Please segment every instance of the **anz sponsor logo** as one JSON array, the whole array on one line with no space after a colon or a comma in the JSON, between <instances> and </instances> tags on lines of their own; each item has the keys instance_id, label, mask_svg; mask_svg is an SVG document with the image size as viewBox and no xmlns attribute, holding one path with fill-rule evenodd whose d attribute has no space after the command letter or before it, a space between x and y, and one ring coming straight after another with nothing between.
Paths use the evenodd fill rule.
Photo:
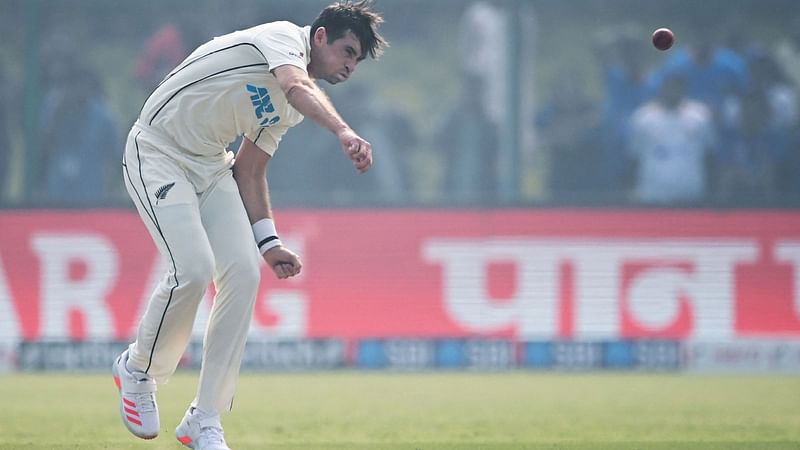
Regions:
<instances>
[{"instance_id":1,"label":"anz sponsor logo","mask_svg":"<svg viewBox=\"0 0 800 450\"><path fill-rule=\"evenodd\" d=\"M276 112L270 98L269 91L265 88L247 84L246 90L251 93L250 98L255 110L256 118L261 119L260 126L263 128L269 127L279 122L281 117L277 115L273 116L267 115Z\"/></svg>"}]
</instances>

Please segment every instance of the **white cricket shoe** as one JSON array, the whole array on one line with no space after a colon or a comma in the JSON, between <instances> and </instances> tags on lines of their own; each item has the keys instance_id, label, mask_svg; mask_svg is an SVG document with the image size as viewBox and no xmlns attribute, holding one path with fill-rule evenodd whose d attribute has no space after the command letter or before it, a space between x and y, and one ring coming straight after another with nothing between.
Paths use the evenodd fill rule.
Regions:
<instances>
[{"instance_id":1,"label":"white cricket shoe","mask_svg":"<svg viewBox=\"0 0 800 450\"><path fill-rule=\"evenodd\" d=\"M130 372L126 366L128 359L128 350L125 350L116 360L112 367L114 381L120 394L120 414L123 422L130 432L141 439L152 439L158 436L160 426L158 409L155 397L156 383L149 375L139 371Z\"/></svg>"},{"instance_id":2,"label":"white cricket shoe","mask_svg":"<svg viewBox=\"0 0 800 450\"><path fill-rule=\"evenodd\" d=\"M219 415L206 414L191 406L186 412L183 419L176 429L176 438L184 445L195 450L231 450L227 445L225 441Z\"/></svg>"}]
</instances>

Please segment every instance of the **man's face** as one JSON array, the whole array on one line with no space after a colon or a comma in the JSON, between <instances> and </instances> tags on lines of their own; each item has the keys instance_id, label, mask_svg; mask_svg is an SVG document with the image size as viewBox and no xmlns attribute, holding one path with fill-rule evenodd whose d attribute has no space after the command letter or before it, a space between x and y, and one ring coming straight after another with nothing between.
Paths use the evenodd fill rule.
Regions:
<instances>
[{"instance_id":1,"label":"man's face","mask_svg":"<svg viewBox=\"0 0 800 450\"><path fill-rule=\"evenodd\" d=\"M321 26L312 37L313 43L310 63L308 67L309 74L314 78L321 79L333 84L345 81L352 75L358 63L362 58L362 51L359 39L349 30L341 37L328 44L328 32Z\"/></svg>"}]
</instances>

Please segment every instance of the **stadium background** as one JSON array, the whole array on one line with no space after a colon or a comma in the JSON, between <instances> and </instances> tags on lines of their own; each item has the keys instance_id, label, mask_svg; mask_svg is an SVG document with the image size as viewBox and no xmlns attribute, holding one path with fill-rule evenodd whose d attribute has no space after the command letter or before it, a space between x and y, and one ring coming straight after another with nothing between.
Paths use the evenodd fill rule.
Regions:
<instances>
[{"instance_id":1,"label":"stadium background","mask_svg":"<svg viewBox=\"0 0 800 450\"><path fill-rule=\"evenodd\" d=\"M376 166L367 176L355 176L332 138L308 121L288 133L270 169L271 190L281 234L303 257L307 271L297 279L278 283L265 270L244 367L256 371L352 368L401 370L464 369L800 372L800 196L796 74L800 66L799 7L795 1L500 1L496 2L385 0L377 4L387 20L381 31L392 44L380 62L365 61L351 83L326 89L344 116L375 146ZM162 264L124 192L118 166L123 140L144 99L162 75L198 44L217 34L279 18L308 24L326 1L143 1L136 2L0 0L2 116L0 123L0 370L102 370L130 337ZM735 61L714 72L726 84L729 70L741 69L741 83L728 86L709 102L714 133L707 186L698 196L652 201L636 196L634 151L624 132L635 109L654 98L658 84L643 83L641 99L619 98L620 74L636 66L654 80L673 69L679 56L705 45ZM197 368L204 320L214 295L208 292L183 367ZM660 53L648 43L651 30L669 25L679 37L675 49ZM743 114L754 91L767 98L762 114ZM781 68L764 82L752 67ZM352 229L372 231L356 243L350 239Z\"/></svg>"}]
</instances>

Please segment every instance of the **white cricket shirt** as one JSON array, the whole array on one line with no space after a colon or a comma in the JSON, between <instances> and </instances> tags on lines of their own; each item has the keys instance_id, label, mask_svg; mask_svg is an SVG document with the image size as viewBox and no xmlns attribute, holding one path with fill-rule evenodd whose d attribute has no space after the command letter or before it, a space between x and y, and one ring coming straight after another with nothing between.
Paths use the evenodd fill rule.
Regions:
<instances>
[{"instance_id":1,"label":"white cricket shirt","mask_svg":"<svg viewBox=\"0 0 800 450\"><path fill-rule=\"evenodd\" d=\"M639 160L637 194L640 201L662 203L701 200L706 193L705 157L715 141L714 128L710 110L702 103L686 100L677 109L669 110L656 102L650 102L635 112L631 124L631 151L633 156Z\"/></svg>"},{"instance_id":2,"label":"white cricket shirt","mask_svg":"<svg viewBox=\"0 0 800 450\"><path fill-rule=\"evenodd\" d=\"M232 156L224 149L239 136L244 134L266 153L273 155L283 134L291 127L301 122L304 117L289 104L275 77L270 71L280 66L289 64L306 71L310 58L310 26L302 27L283 21L264 24L218 37L200 46L166 77L145 102L137 122L140 128L169 139L178 147L166 151L182 153L176 157L183 161L232 163Z\"/></svg>"}]
</instances>

